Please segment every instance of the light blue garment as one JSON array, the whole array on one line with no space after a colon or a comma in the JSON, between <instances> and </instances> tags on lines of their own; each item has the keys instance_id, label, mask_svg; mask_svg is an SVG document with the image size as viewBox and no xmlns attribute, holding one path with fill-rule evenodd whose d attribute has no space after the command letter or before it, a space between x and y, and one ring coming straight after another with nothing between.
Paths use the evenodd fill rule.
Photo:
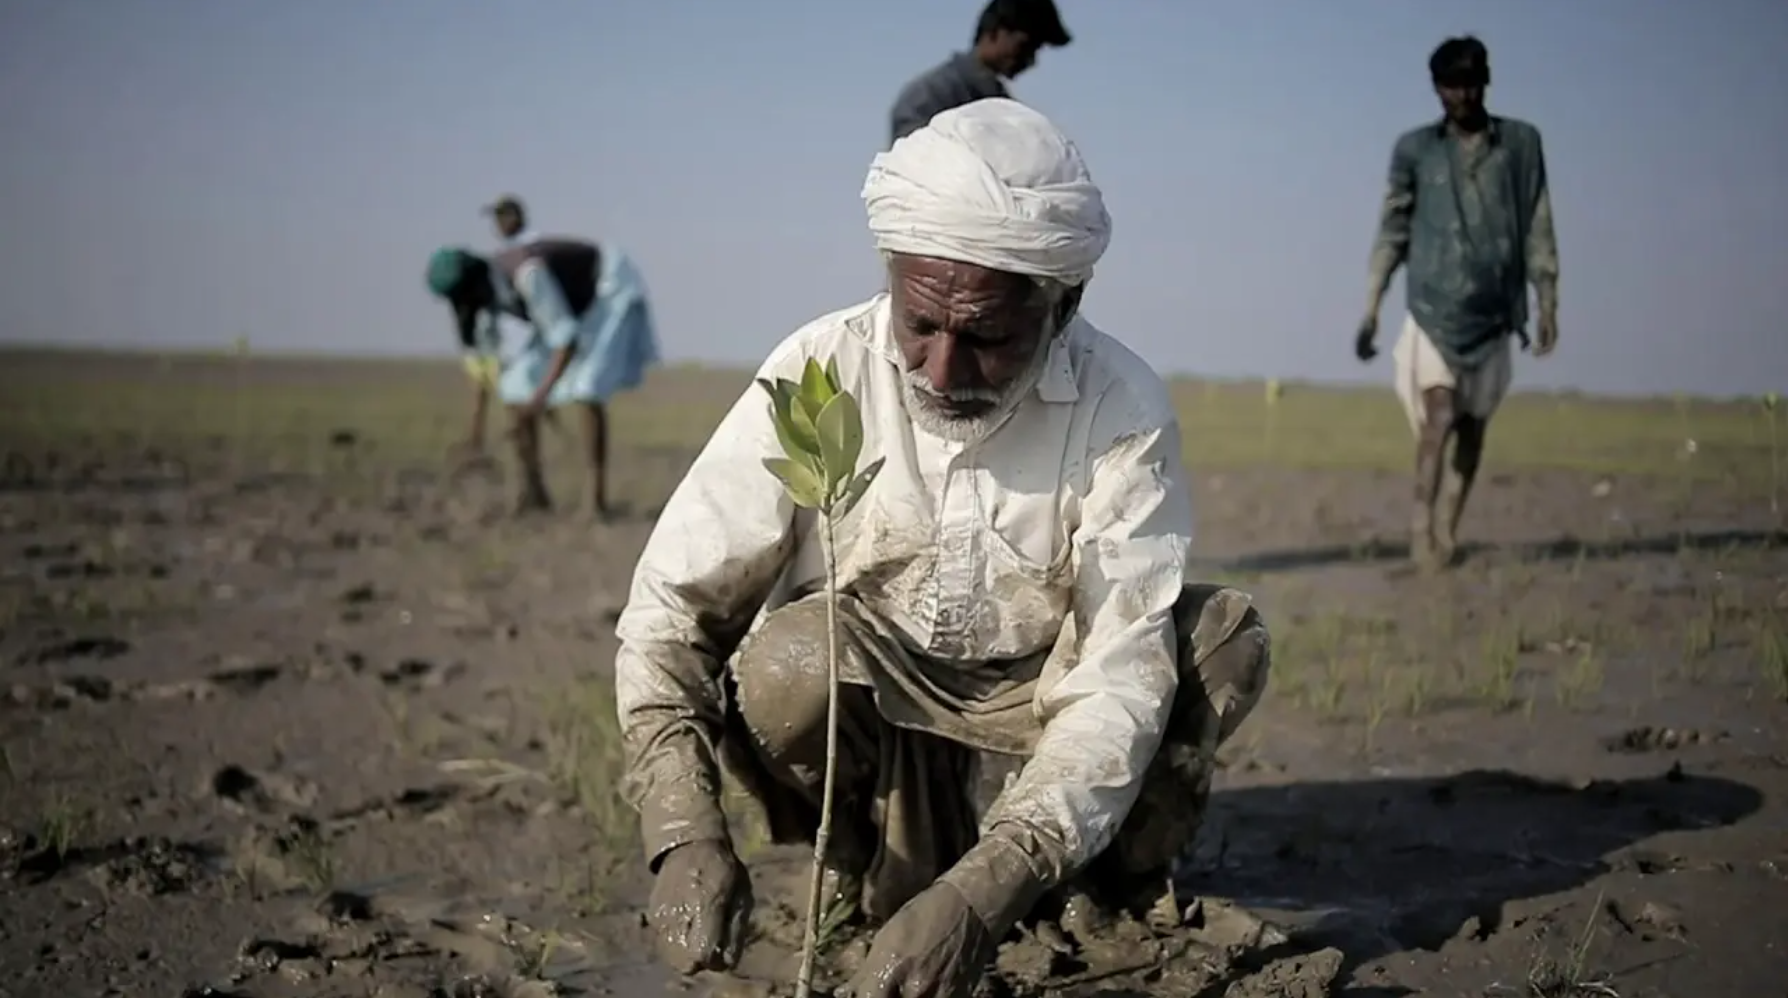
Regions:
<instances>
[{"instance_id":1,"label":"light blue garment","mask_svg":"<svg viewBox=\"0 0 1788 998\"><path fill-rule=\"evenodd\" d=\"M506 405L519 405L530 401L551 368L553 352L570 343L575 352L570 364L548 396L548 405L606 402L617 393L639 387L649 369L661 360L644 284L636 267L626 255L612 246L602 245L596 303L581 319L571 313L557 284L544 266L532 265L522 268L514 293L526 304L534 333L525 349L506 360L497 393Z\"/></svg>"}]
</instances>

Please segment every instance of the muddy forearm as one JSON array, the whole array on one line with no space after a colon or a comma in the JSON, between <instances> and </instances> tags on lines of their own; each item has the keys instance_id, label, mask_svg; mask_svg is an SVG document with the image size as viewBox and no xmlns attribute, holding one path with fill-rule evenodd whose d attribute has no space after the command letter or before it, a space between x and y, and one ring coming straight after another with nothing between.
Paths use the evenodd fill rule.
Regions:
<instances>
[{"instance_id":1,"label":"muddy forearm","mask_svg":"<svg viewBox=\"0 0 1788 998\"><path fill-rule=\"evenodd\" d=\"M1370 260L1365 315L1376 316L1381 308L1383 299L1394 273L1404 260L1405 246L1400 244L1391 244L1381 241L1374 247Z\"/></svg>"},{"instance_id":2,"label":"muddy forearm","mask_svg":"<svg viewBox=\"0 0 1788 998\"><path fill-rule=\"evenodd\" d=\"M552 390L563 376L565 371L569 366L573 350L570 345L558 348L553 352L547 373L541 382L532 401L537 406L543 406L551 396Z\"/></svg>"},{"instance_id":3,"label":"muddy forearm","mask_svg":"<svg viewBox=\"0 0 1788 998\"><path fill-rule=\"evenodd\" d=\"M1382 209L1379 230L1374 242L1369 261L1366 315L1375 317L1381 308L1383 298L1396 271L1405 262L1409 241L1410 215L1413 199L1394 191L1387 195Z\"/></svg>"},{"instance_id":4,"label":"muddy forearm","mask_svg":"<svg viewBox=\"0 0 1788 998\"><path fill-rule=\"evenodd\" d=\"M1402 139L1393 149L1388 170L1385 191L1379 210L1379 222L1369 261L1368 288L1366 315L1374 319L1379 312L1383 297L1395 272L1406 261L1416 200L1416 182L1415 159L1406 139Z\"/></svg>"},{"instance_id":5,"label":"muddy forearm","mask_svg":"<svg viewBox=\"0 0 1788 998\"><path fill-rule=\"evenodd\" d=\"M1052 863L1048 858L1054 851L1035 835L1015 825L1007 824L994 828L979 841L940 879L960 892L974 912L991 931L1001 934L1024 917L1047 892L1059 883L1060 875L1050 876L1049 869L1061 869L1059 861Z\"/></svg>"},{"instance_id":6,"label":"muddy forearm","mask_svg":"<svg viewBox=\"0 0 1788 998\"><path fill-rule=\"evenodd\" d=\"M1526 248L1526 266L1529 278L1535 289L1541 316L1548 319L1555 318L1558 302L1559 259L1549 191L1542 186L1531 221Z\"/></svg>"},{"instance_id":7,"label":"muddy forearm","mask_svg":"<svg viewBox=\"0 0 1788 998\"><path fill-rule=\"evenodd\" d=\"M720 783L716 748L723 720L717 667L696 649L664 645L624 647L617 659L617 688L627 768L621 794L639 813L645 855L651 865L671 849L690 842L727 839L725 819L719 803Z\"/></svg>"}]
</instances>

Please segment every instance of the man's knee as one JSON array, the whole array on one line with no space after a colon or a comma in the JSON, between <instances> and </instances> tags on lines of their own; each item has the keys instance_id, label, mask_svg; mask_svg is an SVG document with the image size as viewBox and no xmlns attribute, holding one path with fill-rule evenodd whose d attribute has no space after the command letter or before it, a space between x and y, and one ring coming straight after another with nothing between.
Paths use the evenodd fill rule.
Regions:
<instances>
[{"instance_id":1,"label":"man's knee","mask_svg":"<svg viewBox=\"0 0 1788 998\"><path fill-rule=\"evenodd\" d=\"M826 611L823 600L807 599L785 605L769 613L744 640L732 666L739 711L760 747L776 755L809 747L816 738L823 742L829 692L827 653Z\"/></svg>"},{"instance_id":2,"label":"man's knee","mask_svg":"<svg viewBox=\"0 0 1788 998\"><path fill-rule=\"evenodd\" d=\"M1220 721L1219 743L1227 739L1256 706L1266 688L1271 666L1271 645L1269 631L1249 595L1218 585L1195 583L1186 585L1175 613L1182 639L1182 686L1196 682L1207 705Z\"/></svg>"}]
</instances>

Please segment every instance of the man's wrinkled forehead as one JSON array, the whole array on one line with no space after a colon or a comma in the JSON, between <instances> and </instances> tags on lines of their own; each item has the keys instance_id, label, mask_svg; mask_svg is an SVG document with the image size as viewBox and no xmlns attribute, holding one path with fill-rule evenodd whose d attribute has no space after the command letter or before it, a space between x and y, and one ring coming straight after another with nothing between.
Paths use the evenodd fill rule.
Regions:
<instances>
[{"instance_id":1,"label":"man's wrinkled forehead","mask_svg":"<svg viewBox=\"0 0 1788 998\"><path fill-rule=\"evenodd\" d=\"M909 288L944 294L969 293L981 297L1002 299L1012 304L1019 304L1030 299L1039 289L1038 282L1025 275L994 269L979 264L946 258L899 253L889 253L890 268L897 282Z\"/></svg>"}]
</instances>

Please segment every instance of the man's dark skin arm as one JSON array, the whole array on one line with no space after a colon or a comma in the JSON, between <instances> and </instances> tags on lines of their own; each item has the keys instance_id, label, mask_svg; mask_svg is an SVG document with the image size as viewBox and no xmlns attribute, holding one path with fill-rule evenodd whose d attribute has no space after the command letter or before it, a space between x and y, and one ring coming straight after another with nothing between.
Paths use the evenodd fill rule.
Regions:
<instances>
[{"instance_id":1,"label":"man's dark skin arm","mask_svg":"<svg viewBox=\"0 0 1788 998\"><path fill-rule=\"evenodd\" d=\"M1356 355L1363 361L1370 361L1377 353L1374 341L1383 297L1395 272L1406 261L1416 194L1414 155L1400 139L1392 153L1385 194L1381 205L1379 227L1370 256L1368 280L1368 296L1365 312L1356 331Z\"/></svg>"},{"instance_id":2,"label":"man's dark skin arm","mask_svg":"<svg viewBox=\"0 0 1788 998\"><path fill-rule=\"evenodd\" d=\"M1536 133L1523 165L1531 195L1528 235L1524 249L1526 268L1530 282L1534 285L1538 304L1537 339L1532 352L1534 356L1545 356L1555 349L1558 337L1557 322L1559 260L1542 143Z\"/></svg>"}]
</instances>

